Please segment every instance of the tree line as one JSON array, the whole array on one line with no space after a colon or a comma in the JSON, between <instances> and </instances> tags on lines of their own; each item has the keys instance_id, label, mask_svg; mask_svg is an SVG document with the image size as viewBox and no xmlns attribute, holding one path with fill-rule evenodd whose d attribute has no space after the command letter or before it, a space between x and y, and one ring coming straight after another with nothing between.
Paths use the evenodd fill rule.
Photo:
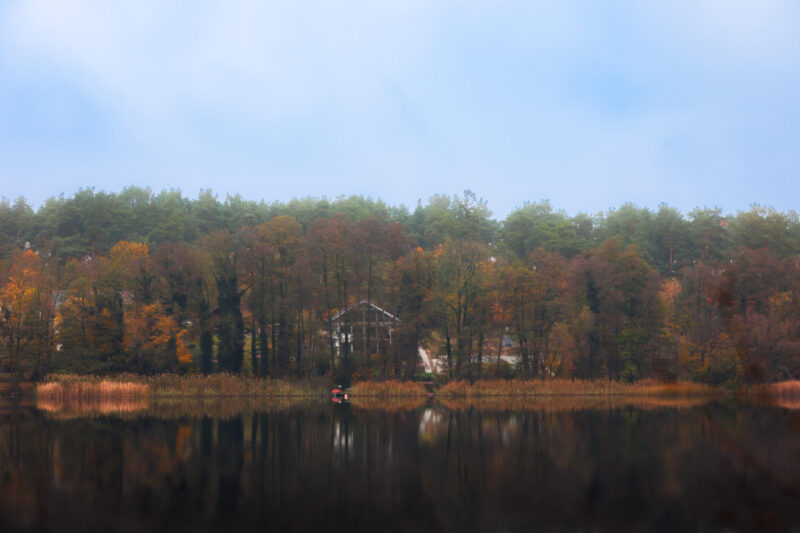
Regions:
<instances>
[{"instance_id":1,"label":"tree line","mask_svg":"<svg viewBox=\"0 0 800 533\"><path fill-rule=\"evenodd\" d=\"M627 204L605 213L568 215L545 202L526 204L501 221L494 220L486 203L468 191L458 196L435 196L412 210L361 197L268 203L229 197L221 201L208 190L192 200L175 191L128 188L117 194L82 190L70 198L52 198L36 211L23 200L0 202L0 354L9 372L38 379L55 370L85 373L233 372L256 376L297 377L326 374L334 378L412 376L419 372L417 350L420 345L445 362L444 375L451 377L561 377L631 379L651 377L725 383L797 378L800 372L800 228L797 215L760 207L728 216L719 209L697 209L685 215L664 204L655 211ZM398 317L391 343L365 340L343 351L336 339L334 317L366 299ZM511 365L499 355L516 355Z\"/></svg>"}]
</instances>

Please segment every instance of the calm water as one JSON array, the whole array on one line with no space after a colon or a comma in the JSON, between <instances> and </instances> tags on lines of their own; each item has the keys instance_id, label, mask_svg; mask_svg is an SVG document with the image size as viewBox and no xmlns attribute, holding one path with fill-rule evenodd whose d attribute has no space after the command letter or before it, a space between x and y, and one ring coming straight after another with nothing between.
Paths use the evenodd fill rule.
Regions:
<instances>
[{"instance_id":1,"label":"calm water","mask_svg":"<svg viewBox=\"0 0 800 533\"><path fill-rule=\"evenodd\" d=\"M0 411L0 530L189 531L239 530L496 531L549 530L800 530L800 410L719 402L678 406L614 403L583 404L566 399L547 403L382 405L370 408L317 401L298 405L169 407L119 414L86 414L21 407Z\"/></svg>"}]
</instances>

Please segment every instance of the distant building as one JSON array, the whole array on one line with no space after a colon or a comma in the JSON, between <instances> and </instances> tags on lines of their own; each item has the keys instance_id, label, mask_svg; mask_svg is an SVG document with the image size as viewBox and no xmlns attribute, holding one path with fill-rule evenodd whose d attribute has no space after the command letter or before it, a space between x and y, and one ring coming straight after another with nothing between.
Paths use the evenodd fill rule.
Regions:
<instances>
[{"instance_id":1,"label":"distant building","mask_svg":"<svg viewBox=\"0 0 800 533\"><path fill-rule=\"evenodd\" d=\"M353 306L334 315L332 321L335 346L339 355L343 355L358 352L368 356L376 354L388 354L395 340L394 333L400 319L391 313L367 300L362 300ZM418 348L419 362L425 372L434 372L435 368L431 359L421 344Z\"/></svg>"},{"instance_id":2,"label":"distant building","mask_svg":"<svg viewBox=\"0 0 800 533\"><path fill-rule=\"evenodd\" d=\"M335 314L332 318L334 340L339 354L343 355L357 351L366 355L387 352L393 341L393 332L399 319L384 309L366 300L362 300L351 307Z\"/></svg>"}]
</instances>

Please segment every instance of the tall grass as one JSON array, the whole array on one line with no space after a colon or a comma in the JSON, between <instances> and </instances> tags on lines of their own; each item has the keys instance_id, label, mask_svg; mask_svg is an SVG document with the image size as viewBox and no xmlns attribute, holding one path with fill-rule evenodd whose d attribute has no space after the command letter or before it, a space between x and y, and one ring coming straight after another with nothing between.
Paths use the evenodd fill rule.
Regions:
<instances>
[{"instance_id":1,"label":"tall grass","mask_svg":"<svg viewBox=\"0 0 800 533\"><path fill-rule=\"evenodd\" d=\"M748 392L750 397L758 401L791 409L800 409L800 380L787 380L787 381L756 385L750 388Z\"/></svg>"},{"instance_id":2,"label":"tall grass","mask_svg":"<svg viewBox=\"0 0 800 533\"><path fill-rule=\"evenodd\" d=\"M720 389L704 384L683 381L673 382L661 382L653 380L641 380L633 383L603 380L576 380L554 379L552 380L493 380L477 381L471 384L466 381L454 381L445 385L438 391L438 395L470 397L505 396L547 396L570 395L647 395L670 396L693 396L722 394Z\"/></svg>"},{"instance_id":3,"label":"tall grass","mask_svg":"<svg viewBox=\"0 0 800 533\"><path fill-rule=\"evenodd\" d=\"M62 382L54 381L47 382L37 386L37 397L40 401L57 402L68 402L94 400L108 402L140 399L148 397L149 391L149 386L143 383L129 382L122 382L106 380L70 380Z\"/></svg>"},{"instance_id":4,"label":"tall grass","mask_svg":"<svg viewBox=\"0 0 800 533\"><path fill-rule=\"evenodd\" d=\"M193 375L184 376L169 374L147 377L129 374L124 374L110 378L68 375L53 375L47 383L37 385L38 400L52 401L123 400L135 398L164 399L176 399L191 398L204 399L241 397L259 399L297 397L311 397L325 395L331 390L327 378L310 379L298 381L246 378L231 374ZM437 391L437 396L456 397L598 395L700 396L721 394L721 390L707 385L689 382L664 383L653 380L646 380L630 383L602 380L497 380L474 381L451 381ZM427 393L425 386L419 383L390 380L357 382L348 390L352 396L361 398L424 397ZM780 384L780 394L800 394L783 391L800 391L800 382L790 382L794 385Z\"/></svg>"},{"instance_id":5,"label":"tall grass","mask_svg":"<svg viewBox=\"0 0 800 533\"><path fill-rule=\"evenodd\" d=\"M52 413L74 410L89 414L100 414L130 412L138 411L147 408L150 391L147 384L136 382L124 382L94 378L90 379L67 379L63 381L51 381L37 385L37 404L39 408Z\"/></svg>"},{"instance_id":6,"label":"tall grass","mask_svg":"<svg viewBox=\"0 0 800 533\"><path fill-rule=\"evenodd\" d=\"M167 374L146 378L146 382L152 387L154 395L161 398L166 397L246 397L273 398L295 396L317 396L327 393L329 389L327 381L316 380L291 381L280 379L262 379L246 378L230 374L212 374L207 376L199 375L182 376Z\"/></svg>"},{"instance_id":7,"label":"tall grass","mask_svg":"<svg viewBox=\"0 0 800 533\"><path fill-rule=\"evenodd\" d=\"M183 376L172 374L165 374L148 377L129 374L124 374L109 378L102 378L93 376L53 375L48 382L37 386L37 396L39 400L68 400L139 397L162 398L202 398L235 397L272 398L295 396L310 396L324 394L328 389L327 382L319 380L308 380L295 382L276 379L261 379L245 378L231 374L193 375Z\"/></svg>"},{"instance_id":8,"label":"tall grass","mask_svg":"<svg viewBox=\"0 0 800 533\"><path fill-rule=\"evenodd\" d=\"M421 384L408 381L398 381L391 380L387 381L368 381L358 382L352 385L348 392L354 397L385 397L418 396L422 396L426 395L426 388Z\"/></svg>"},{"instance_id":9,"label":"tall grass","mask_svg":"<svg viewBox=\"0 0 800 533\"><path fill-rule=\"evenodd\" d=\"M753 386L753 391L756 395L765 396L769 396L778 399L800 399L800 380L789 380L785 381Z\"/></svg>"}]
</instances>

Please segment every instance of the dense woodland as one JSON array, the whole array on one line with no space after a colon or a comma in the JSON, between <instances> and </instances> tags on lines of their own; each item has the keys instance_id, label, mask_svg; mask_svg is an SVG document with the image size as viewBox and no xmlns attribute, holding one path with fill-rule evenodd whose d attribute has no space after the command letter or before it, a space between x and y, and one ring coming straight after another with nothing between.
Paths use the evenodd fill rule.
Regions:
<instances>
[{"instance_id":1,"label":"dense woodland","mask_svg":"<svg viewBox=\"0 0 800 533\"><path fill-rule=\"evenodd\" d=\"M544 202L524 205L498 223L485 203L469 192L454 197L437 196L411 210L360 197L297 200L286 203L249 202L237 196L220 200L208 190L193 200L178 192L128 188L118 194L83 190L69 198L52 198L36 211L23 200L0 202L0 353L7 370L25 378L40 378L53 371L88 373L228 372L280 377L411 377L418 373L417 345L448 362L443 377L570 377L627 380L650 377L730 384L800 377L800 222L796 214L756 207L732 216L710 208L683 214L663 204L657 211L627 205L604 213L569 216ZM334 343L332 316L364 299L375 303L399 317L393 343L365 342L340 355ZM520 362L511 366L497 358L503 339L514 339L510 349Z\"/></svg>"}]
</instances>

